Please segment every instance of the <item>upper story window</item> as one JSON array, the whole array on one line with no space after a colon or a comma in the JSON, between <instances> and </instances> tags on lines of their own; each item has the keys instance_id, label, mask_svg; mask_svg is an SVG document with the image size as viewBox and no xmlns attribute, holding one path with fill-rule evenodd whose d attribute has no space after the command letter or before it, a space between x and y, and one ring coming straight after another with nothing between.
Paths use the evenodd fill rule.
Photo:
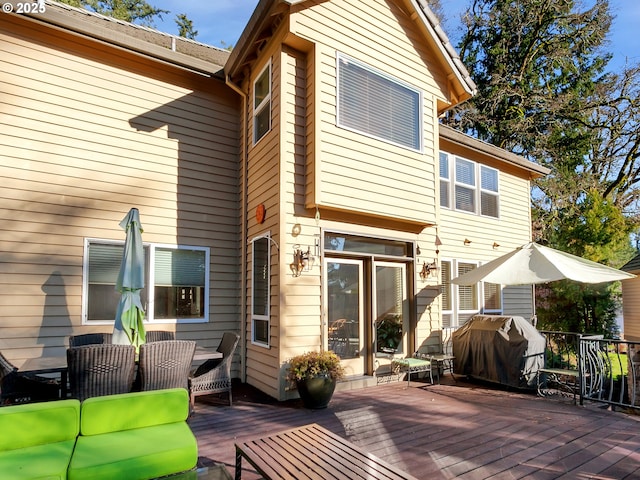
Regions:
<instances>
[{"instance_id":1,"label":"upper story window","mask_svg":"<svg viewBox=\"0 0 640 480\"><path fill-rule=\"evenodd\" d=\"M173 246L149 244L144 246L146 284L140 293L148 322L207 322L208 316L209 248L203 247ZM115 288L124 248L123 243L89 239L85 243L85 253L83 319L87 323L113 323L120 295Z\"/></svg>"},{"instance_id":2,"label":"upper story window","mask_svg":"<svg viewBox=\"0 0 640 480\"><path fill-rule=\"evenodd\" d=\"M421 91L371 67L338 53L337 62L337 122L339 126L382 140L417 151L422 151L422 95Z\"/></svg>"},{"instance_id":3,"label":"upper story window","mask_svg":"<svg viewBox=\"0 0 640 480\"><path fill-rule=\"evenodd\" d=\"M452 208L456 210L497 218L499 217L499 179L498 170L445 152L441 152L439 157L440 165L440 206L444 208Z\"/></svg>"},{"instance_id":4,"label":"upper story window","mask_svg":"<svg viewBox=\"0 0 640 480\"><path fill-rule=\"evenodd\" d=\"M264 346L269 346L270 340L270 236L261 236L252 240L253 251L252 262L253 266L252 273L252 342Z\"/></svg>"},{"instance_id":5,"label":"upper story window","mask_svg":"<svg viewBox=\"0 0 640 480\"><path fill-rule=\"evenodd\" d=\"M254 83L253 90L254 144L258 142L271 128L271 63L269 62L260 73Z\"/></svg>"}]
</instances>

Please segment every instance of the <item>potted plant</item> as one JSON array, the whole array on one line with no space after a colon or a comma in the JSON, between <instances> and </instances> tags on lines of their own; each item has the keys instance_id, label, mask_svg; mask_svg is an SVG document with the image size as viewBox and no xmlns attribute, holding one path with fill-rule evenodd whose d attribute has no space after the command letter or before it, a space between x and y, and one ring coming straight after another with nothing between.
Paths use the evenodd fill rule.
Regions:
<instances>
[{"instance_id":1,"label":"potted plant","mask_svg":"<svg viewBox=\"0 0 640 480\"><path fill-rule=\"evenodd\" d=\"M344 377L344 369L340 362L340 357L332 351L322 351L318 352L307 352L290 358L287 374L287 379L295 384L305 407L313 409L326 408L333 395L337 381Z\"/></svg>"}]
</instances>

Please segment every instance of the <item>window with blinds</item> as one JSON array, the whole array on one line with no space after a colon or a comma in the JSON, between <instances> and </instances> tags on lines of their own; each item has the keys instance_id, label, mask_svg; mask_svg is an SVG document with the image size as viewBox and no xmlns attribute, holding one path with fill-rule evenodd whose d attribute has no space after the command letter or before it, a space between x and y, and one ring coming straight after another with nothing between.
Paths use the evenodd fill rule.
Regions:
<instances>
[{"instance_id":1,"label":"window with blinds","mask_svg":"<svg viewBox=\"0 0 640 480\"><path fill-rule=\"evenodd\" d=\"M149 244L144 246L146 286L141 290L141 299L146 315L145 321L208 321L208 299L209 251L206 247L162 246ZM83 317L85 322L113 323L120 295L115 288L124 249L123 243L94 240L86 240L85 245L85 257Z\"/></svg>"},{"instance_id":2,"label":"window with blinds","mask_svg":"<svg viewBox=\"0 0 640 480\"><path fill-rule=\"evenodd\" d=\"M253 87L254 130L254 144L258 142L271 128L271 65L269 62L264 68L255 81Z\"/></svg>"},{"instance_id":3,"label":"window with blinds","mask_svg":"<svg viewBox=\"0 0 640 480\"><path fill-rule=\"evenodd\" d=\"M268 346L270 338L269 336L270 324L270 240L268 236L255 238L252 242L252 308L252 342L261 345Z\"/></svg>"},{"instance_id":4,"label":"window with blinds","mask_svg":"<svg viewBox=\"0 0 640 480\"><path fill-rule=\"evenodd\" d=\"M484 311L487 313L502 313L502 303L501 286L498 284L483 282L484 306Z\"/></svg>"},{"instance_id":5,"label":"window with blinds","mask_svg":"<svg viewBox=\"0 0 640 480\"><path fill-rule=\"evenodd\" d=\"M446 208L452 208L456 210L495 218L499 218L499 171L493 168L444 152L440 152L439 160L440 164L440 206Z\"/></svg>"},{"instance_id":6,"label":"window with blinds","mask_svg":"<svg viewBox=\"0 0 640 480\"><path fill-rule=\"evenodd\" d=\"M421 91L373 68L343 55L337 54L337 122L339 126L382 140L417 151L422 151L422 95Z\"/></svg>"},{"instance_id":7,"label":"window with blinds","mask_svg":"<svg viewBox=\"0 0 640 480\"><path fill-rule=\"evenodd\" d=\"M446 208L450 208L450 188L451 183L450 179L449 162L449 158L446 153L440 152L439 158L440 166L439 164L440 178L440 206Z\"/></svg>"},{"instance_id":8,"label":"window with blinds","mask_svg":"<svg viewBox=\"0 0 640 480\"><path fill-rule=\"evenodd\" d=\"M477 285L458 285L458 303L460 311L479 311L478 296L478 286ZM475 264L459 262L458 265L458 271L457 276L460 276L476 268Z\"/></svg>"}]
</instances>

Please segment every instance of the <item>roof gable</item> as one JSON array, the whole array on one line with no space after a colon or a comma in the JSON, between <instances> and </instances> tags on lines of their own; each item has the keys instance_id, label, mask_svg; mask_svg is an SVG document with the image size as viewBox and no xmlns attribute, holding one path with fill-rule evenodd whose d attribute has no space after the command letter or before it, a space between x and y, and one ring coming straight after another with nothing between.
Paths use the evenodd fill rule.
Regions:
<instances>
[{"instance_id":1,"label":"roof gable","mask_svg":"<svg viewBox=\"0 0 640 480\"><path fill-rule=\"evenodd\" d=\"M425 42L429 43L444 71L446 71L449 82L448 88L452 91L452 104L458 104L474 95L476 91L476 86L453 47L435 15L424 0L396 0L397 4L401 6L418 26L425 36ZM305 4L312 6L319 2L310 0L306 1L296 0L260 0L249 21L225 65L225 73L230 79L242 74L243 69L255 59L258 53L269 40L279 25L296 9L305 8ZM439 108L440 112L446 108Z\"/></svg>"}]
</instances>

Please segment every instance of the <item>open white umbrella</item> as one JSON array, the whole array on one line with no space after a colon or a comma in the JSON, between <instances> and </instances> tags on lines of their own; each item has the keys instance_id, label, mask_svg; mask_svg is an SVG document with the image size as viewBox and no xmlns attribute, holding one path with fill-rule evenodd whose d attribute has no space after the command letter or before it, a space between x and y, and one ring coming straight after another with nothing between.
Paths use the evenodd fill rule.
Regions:
<instances>
[{"instance_id":1,"label":"open white umbrella","mask_svg":"<svg viewBox=\"0 0 640 480\"><path fill-rule=\"evenodd\" d=\"M472 285L481 281L505 285L522 285L546 283L557 280L567 279L585 283L601 283L634 278L635 275L576 256L531 242L462 275L453 279L452 283L460 285Z\"/></svg>"},{"instance_id":2,"label":"open white umbrella","mask_svg":"<svg viewBox=\"0 0 640 480\"><path fill-rule=\"evenodd\" d=\"M144 253L141 234L143 230L139 218L139 211L133 207L119 224L126 232L126 237L122 261L116 284L116 289L121 295L116 314L112 343L117 344L130 344L135 346L137 351L141 344L145 343L145 331L143 322L144 316L144 309L141 302L140 291L144 286Z\"/></svg>"}]
</instances>

